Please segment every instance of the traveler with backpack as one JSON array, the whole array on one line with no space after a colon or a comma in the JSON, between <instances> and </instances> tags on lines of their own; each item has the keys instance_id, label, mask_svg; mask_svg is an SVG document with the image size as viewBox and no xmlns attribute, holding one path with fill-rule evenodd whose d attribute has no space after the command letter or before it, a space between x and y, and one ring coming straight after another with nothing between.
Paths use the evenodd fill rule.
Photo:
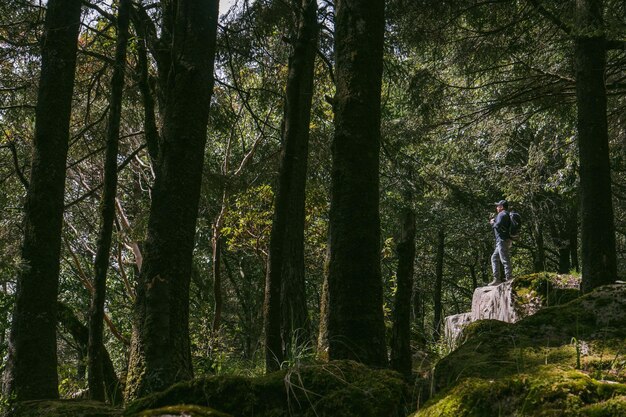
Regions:
<instances>
[{"instance_id":1,"label":"traveler with backpack","mask_svg":"<svg viewBox=\"0 0 626 417\"><path fill-rule=\"evenodd\" d=\"M505 199L493 204L496 206L497 213L496 217L491 219L490 222L494 231L496 240L496 244L494 252L491 258L493 275L494 280L487 285L493 286L502 283L500 276L500 261L504 267L505 281L512 279L512 269L510 255L510 251L512 244L512 240L511 231L513 222L508 211L508 203ZM513 228L516 233L519 228L516 224Z\"/></svg>"}]
</instances>

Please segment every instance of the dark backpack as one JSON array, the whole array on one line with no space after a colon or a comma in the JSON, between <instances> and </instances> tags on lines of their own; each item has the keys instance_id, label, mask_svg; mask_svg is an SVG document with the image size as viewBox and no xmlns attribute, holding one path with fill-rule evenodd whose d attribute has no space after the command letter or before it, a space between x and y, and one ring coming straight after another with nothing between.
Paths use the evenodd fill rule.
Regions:
<instances>
[{"instance_id":1,"label":"dark backpack","mask_svg":"<svg viewBox=\"0 0 626 417\"><path fill-rule=\"evenodd\" d=\"M520 214L514 211L509 212L509 214L511 222L509 232L511 239L515 240L519 238L520 231L522 224L522 220Z\"/></svg>"}]
</instances>

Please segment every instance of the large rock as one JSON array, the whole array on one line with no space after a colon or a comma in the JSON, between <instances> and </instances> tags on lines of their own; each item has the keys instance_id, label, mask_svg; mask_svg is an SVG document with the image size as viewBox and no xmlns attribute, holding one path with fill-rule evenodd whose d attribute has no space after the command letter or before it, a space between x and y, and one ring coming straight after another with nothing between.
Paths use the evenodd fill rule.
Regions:
<instances>
[{"instance_id":1,"label":"large rock","mask_svg":"<svg viewBox=\"0 0 626 417\"><path fill-rule=\"evenodd\" d=\"M139 413L139 417L232 417L231 415L225 414L214 410L210 408L193 405L179 405L175 406L169 406L153 410L149 410Z\"/></svg>"},{"instance_id":2,"label":"large rock","mask_svg":"<svg viewBox=\"0 0 626 417\"><path fill-rule=\"evenodd\" d=\"M545 308L515 323L492 320L481 320L470 324L464 332L464 341L459 348L440 361L437 365L432 383L436 395L412 417L442 417L523 416L531 417L548 416L626 416L626 285L613 285L599 288L591 293L564 304Z\"/></svg>"},{"instance_id":3,"label":"large rock","mask_svg":"<svg viewBox=\"0 0 626 417\"><path fill-rule=\"evenodd\" d=\"M471 314L471 321L487 319L491 319L503 321L509 323L513 323L519 320L518 308L516 309L513 301L514 299L512 288L512 281L508 281L501 284L493 286L488 286L476 288L473 295ZM531 315L534 311L528 311Z\"/></svg>"},{"instance_id":4,"label":"large rock","mask_svg":"<svg viewBox=\"0 0 626 417\"><path fill-rule=\"evenodd\" d=\"M507 281L498 285L479 287L475 289L472 300L471 312L446 317L444 323L444 333L447 344L452 348L457 346L463 330L469 323L480 320L496 320L508 323L514 323L525 317L533 314L543 307L561 304L578 297L578 279L568 275L541 273L522 276L512 281Z\"/></svg>"},{"instance_id":5,"label":"large rock","mask_svg":"<svg viewBox=\"0 0 626 417\"><path fill-rule=\"evenodd\" d=\"M444 326L444 337L449 346L449 347L453 348L456 344L459 338L462 331L468 324L472 322L472 313L468 312L449 316L445 317Z\"/></svg>"},{"instance_id":6,"label":"large rock","mask_svg":"<svg viewBox=\"0 0 626 417\"><path fill-rule=\"evenodd\" d=\"M158 415L163 411L163 407L183 404L210 407L237 417L396 417L405 415L404 409L407 387L400 374L389 370L372 369L352 361L337 361L325 364L299 367L254 378L235 376L218 376L201 378L177 384L163 392L154 394L129 404L125 412L125 416L140 417Z\"/></svg>"},{"instance_id":7,"label":"large rock","mask_svg":"<svg viewBox=\"0 0 626 417\"><path fill-rule=\"evenodd\" d=\"M41 400L39 401L25 401L14 404L13 408L4 415L10 417L120 417L122 414L122 410L118 408L108 406L99 402L83 400Z\"/></svg>"}]
</instances>

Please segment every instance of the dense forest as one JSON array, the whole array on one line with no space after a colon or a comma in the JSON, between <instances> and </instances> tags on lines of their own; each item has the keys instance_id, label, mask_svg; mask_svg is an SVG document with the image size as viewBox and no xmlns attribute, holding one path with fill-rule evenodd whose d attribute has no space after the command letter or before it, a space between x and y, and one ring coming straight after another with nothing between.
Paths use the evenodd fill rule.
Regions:
<instances>
[{"instance_id":1,"label":"dense forest","mask_svg":"<svg viewBox=\"0 0 626 417\"><path fill-rule=\"evenodd\" d=\"M453 348L444 336L444 317L469 311L474 291L492 281L494 203L505 198L522 219L522 229L512 248L514 280L542 276L575 284L583 298L626 281L626 3L622 0L455 0L245 0L224 4L217 0L3 0L0 4L0 344L3 377L1 405L10 416L23 401L87 398L120 409L177 384L208 377L264 378L304 366L338 363L353 372L396 372L373 377L381 384L398 376L407 389L398 410L353 415L407 416L444 386L441 372L454 373L446 357ZM610 366L613 373L615 410L626 413L626 321L603 340L618 340ZM330 413L298 414L289 407L283 414L236 412L223 405L232 415L344 415ZM564 336L574 344L580 370L582 331ZM576 313L562 322L588 326ZM621 317L626 320L626 305L620 295Z\"/></svg>"}]
</instances>

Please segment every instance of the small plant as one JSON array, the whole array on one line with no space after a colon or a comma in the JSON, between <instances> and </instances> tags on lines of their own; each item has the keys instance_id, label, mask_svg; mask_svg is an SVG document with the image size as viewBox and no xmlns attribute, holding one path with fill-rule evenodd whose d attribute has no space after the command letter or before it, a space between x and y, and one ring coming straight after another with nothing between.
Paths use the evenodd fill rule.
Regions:
<instances>
[{"instance_id":1,"label":"small plant","mask_svg":"<svg viewBox=\"0 0 626 417\"><path fill-rule=\"evenodd\" d=\"M579 342L577 338L576 337L572 337L571 342L575 346L576 352L576 365L575 369L580 370L581 368L581 347Z\"/></svg>"},{"instance_id":2,"label":"small plant","mask_svg":"<svg viewBox=\"0 0 626 417\"><path fill-rule=\"evenodd\" d=\"M315 362L315 351L311 341L306 335L307 333L302 329L296 329L292 332L291 339L287 345L286 353L286 357L280 367L283 369L295 367L305 364L311 364Z\"/></svg>"}]
</instances>

